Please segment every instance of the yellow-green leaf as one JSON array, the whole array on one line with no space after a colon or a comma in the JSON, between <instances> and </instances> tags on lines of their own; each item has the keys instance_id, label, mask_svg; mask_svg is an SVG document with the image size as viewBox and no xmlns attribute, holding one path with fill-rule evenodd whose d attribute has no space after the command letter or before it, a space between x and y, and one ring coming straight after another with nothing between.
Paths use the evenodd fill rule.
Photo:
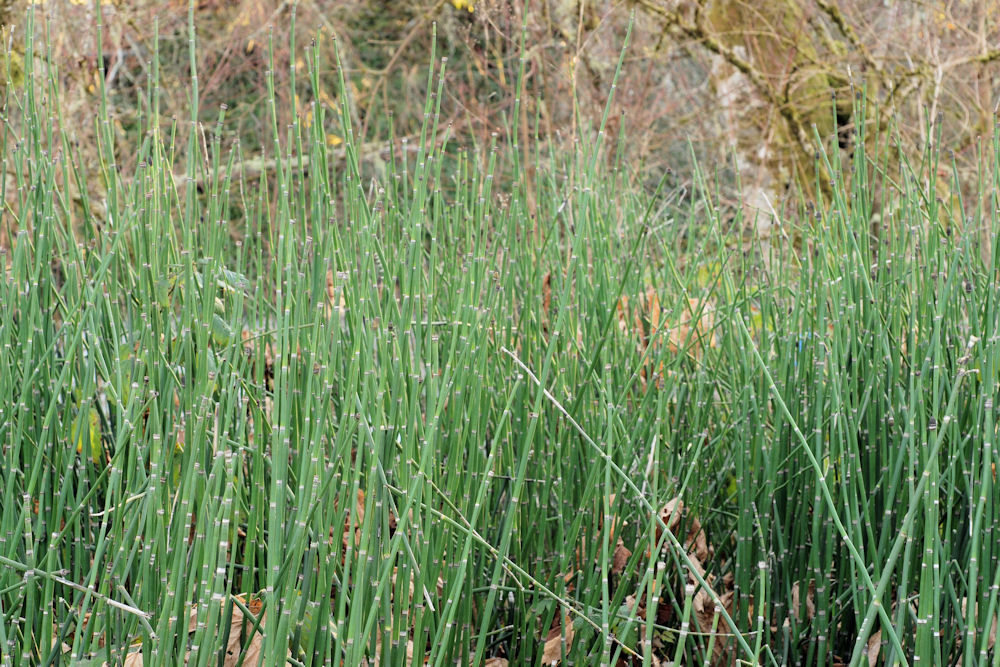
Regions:
<instances>
[{"instance_id":1,"label":"yellow-green leaf","mask_svg":"<svg viewBox=\"0 0 1000 667\"><path fill-rule=\"evenodd\" d=\"M91 407L87 413L87 418L85 422L81 419L82 415L78 414L73 420L71 426L71 437L76 446L76 451L82 454L84 443L89 441L91 459L96 464L100 464L103 452L101 444L101 436L99 415L96 408Z\"/></svg>"}]
</instances>

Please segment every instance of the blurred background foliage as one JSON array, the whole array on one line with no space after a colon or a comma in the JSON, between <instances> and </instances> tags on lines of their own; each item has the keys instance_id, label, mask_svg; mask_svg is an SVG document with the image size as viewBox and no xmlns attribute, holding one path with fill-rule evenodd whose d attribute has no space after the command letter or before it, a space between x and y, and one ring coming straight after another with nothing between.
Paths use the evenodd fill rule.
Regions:
<instances>
[{"instance_id":1,"label":"blurred background foliage","mask_svg":"<svg viewBox=\"0 0 1000 667\"><path fill-rule=\"evenodd\" d=\"M823 184L814 170L816 135L850 152L855 131L851 107L858 92L866 91L868 129L897 134L911 154L894 157L920 160L928 127L933 124L958 165L956 186L950 165L939 169L938 195L950 206L966 195L958 220L975 213L974 185L983 138L991 134L1000 94L1000 4L992 0L779 0L763 3L740 0L545 0L502 2L497 0L199 0L194 7L198 31L197 53L202 119L211 128L222 104L228 105L225 132L245 175L266 174L271 151L265 76L272 56L280 128L293 122L288 78L295 68L299 122L312 123L316 105L326 106L329 141L337 154L335 43L346 75L357 140L365 167L378 177L390 153L413 149L422 118L431 41L447 62L442 127L449 126L454 149L516 141L525 158L528 192L535 168L558 168L558 154L599 122L631 16L633 32L608 129L611 138L624 131L625 143L608 151L608 162L623 157L633 184L651 189L665 175L678 203L690 192L694 159L716 180L724 207L749 207L747 236L767 239L775 210L795 214L802 202L823 198ZM143 94L150 82L149 62L159 33L161 116L176 132L176 146L186 146L189 85L187 0L103 0L105 62L97 62L93 2L34 0L37 34L48 41L61 116L83 157L98 146L94 121L100 75L109 93L120 170L133 171ZM20 54L28 2L5 0L0 11L8 54L3 63L12 87L22 86ZM522 24L527 27L521 138L507 135L514 106ZM305 47L315 40L323 57L319 74L326 91L312 100ZM97 155L85 186L100 190ZM239 210L232 212L233 235L243 233ZM293 10L296 14L295 53L289 49Z\"/></svg>"}]
</instances>

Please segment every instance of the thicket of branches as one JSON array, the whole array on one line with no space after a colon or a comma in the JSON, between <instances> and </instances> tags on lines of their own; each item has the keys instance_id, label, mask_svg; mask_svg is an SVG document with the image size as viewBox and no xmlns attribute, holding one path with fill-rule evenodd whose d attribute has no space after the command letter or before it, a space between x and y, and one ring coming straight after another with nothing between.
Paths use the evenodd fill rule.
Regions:
<instances>
[{"instance_id":1,"label":"thicket of branches","mask_svg":"<svg viewBox=\"0 0 1000 667\"><path fill-rule=\"evenodd\" d=\"M948 0L872 3L859 0L782 0L762 4L739 0L560 0L520 1L416 0L404 3L373 0L201 0L194 7L199 32L197 54L203 119L211 124L221 103L228 105L227 134L249 167L266 168L269 146L266 76L272 63L276 91L284 91L292 66L305 85L305 47L316 39L324 56L320 78L330 82L329 97L312 101L303 84L299 121L311 122L310 103L334 105L334 44L347 74L356 126L367 165L377 174L392 127L397 139L414 135L421 119L430 45L436 34L438 56L448 57L444 114L454 136L472 136L485 146L494 132L503 141L513 105L522 26L526 26L526 74L520 147L530 151L532 132L558 147L594 124L603 107L631 16L635 22L609 134L614 137L625 123L624 153L637 181L650 186L669 168L675 174L672 185L683 187L690 177L692 155L720 175L732 203L737 168L744 186L744 201L757 208L796 200L784 195L802 190L812 199L815 131L849 150L854 126L852 96L863 89L869 101L868 124L898 133L907 149L919 156L928 125L939 119L942 143L953 150L967 194L971 193L981 139L990 135L996 115L1000 77L1000 5L989 0ZM131 170L140 92L150 83L149 63L157 32L161 59L160 88L164 118L176 117L179 146L188 132L188 75L187 0L110 2L103 5L105 59L97 61L94 3L35 1L37 31L50 39L51 60L57 67L62 117L80 139L80 150L91 150L98 77L103 76L111 98L121 169ZM27 4L18 0L5 5L5 41L16 46L22 42ZM941 170L939 192L945 201L953 196L949 171ZM292 121L290 99L278 107L279 127ZM295 54L288 49L295 12ZM10 69L16 86L16 52Z\"/></svg>"}]
</instances>

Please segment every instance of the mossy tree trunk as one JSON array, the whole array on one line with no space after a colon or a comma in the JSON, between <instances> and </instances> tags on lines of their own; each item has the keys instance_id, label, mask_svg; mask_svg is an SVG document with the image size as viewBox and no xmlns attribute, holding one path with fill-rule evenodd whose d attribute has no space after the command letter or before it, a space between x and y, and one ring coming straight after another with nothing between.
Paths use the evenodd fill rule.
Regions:
<instances>
[{"instance_id":1,"label":"mossy tree trunk","mask_svg":"<svg viewBox=\"0 0 1000 667\"><path fill-rule=\"evenodd\" d=\"M659 22L665 35L708 56L711 67L711 83L729 143L741 176L743 201L759 238L767 238L773 230L772 207L777 208L790 187L814 202L824 200L829 179L815 177L816 133L830 148L851 148L855 118L851 118L855 91L865 90L869 103L865 119L869 133L900 127L910 164L921 164L921 153L926 150L926 130L940 115L953 116L953 130L942 140L950 149L972 148L988 132L980 118L991 117L993 102L948 87L965 85L974 93L977 81L992 80L1000 57L1000 49L992 48L988 18L996 13L985 3L963 5L961 16L909 2L898 12L892 7L869 11L857 3L828 0L633 0L634 4ZM946 204L954 198L949 183L941 187L935 174L924 174ZM901 155L888 155L890 173L900 164ZM979 40L962 39L959 33L978 36Z\"/></svg>"}]
</instances>

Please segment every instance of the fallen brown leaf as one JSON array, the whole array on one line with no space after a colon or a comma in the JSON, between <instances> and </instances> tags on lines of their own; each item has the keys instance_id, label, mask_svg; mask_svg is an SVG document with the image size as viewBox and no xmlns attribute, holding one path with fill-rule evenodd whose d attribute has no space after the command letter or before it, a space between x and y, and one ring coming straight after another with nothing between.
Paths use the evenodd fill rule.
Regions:
<instances>
[{"instance_id":1,"label":"fallen brown leaf","mask_svg":"<svg viewBox=\"0 0 1000 667\"><path fill-rule=\"evenodd\" d=\"M996 643L996 638L998 626L996 614L993 616L991 628L989 634L987 647L990 651L993 649ZM963 598L961 607L963 616L966 620L967 624L975 620L968 617L967 610L967 598Z\"/></svg>"},{"instance_id":2,"label":"fallen brown leaf","mask_svg":"<svg viewBox=\"0 0 1000 667\"><path fill-rule=\"evenodd\" d=\"M235 667L239 662L246 635L253 629L253 621L247 617L245 625L243 621L245 616L238 607L233 609L233 616L228 637L224 667ZM243 660L243 665L254 665L259 664L261 653L263 649L263 635L258 625L258 630L251 635L245 649Z\"/></svg>"},{"instance_id":3,"label":"fallen brown leaf","mask_svg":"<svg viewBox=\"0 0 1000 667\"><path fill-rule=\"evenodd\" d=\"M365 496L362 490L358 489L356 493L356 512L354 524L354 547L360 546L361 534L361 529L365 515ZM345 556L349 541L349 536L351 532L351 518L349 513L345 514L342 532L342 558ZM334 539L335 530L331 526L330 536Z\"/></svg>"},{"instance_id":4,"label":"fallen brown leaf","mask_svg":"<svg viewBox=\"0 0 1000 667\"><path fill-rule=\"evenodd\" d=\"M625 597L625 607L627 614L635 617L645 622L647 613L646 603L647 599L645 595L638 596L631 594ZM658 608L668 607L671 605L658 605ZM645 626L643 623L643 632L645 632Z\"/></svg>"},{"instance_id":5,"label":"fallen brown leaf","mask_svg":"<svg viewBox=\"0 0 1000 667\"><path fill-rule=\"evenodd\" d=\"M236 667L243 653L243 665L258 665L263 648L263 636L262 629L266 614L261 619L256 631L252 631L256 619L245 616L241 608L234 604L228 631L220 627L217 635L220 639L226 635L226 654L222 662L223 667ZM124 667L143 667L144 659L140 650L127 655L123 661ZM248 601L245 596L237 596L255 617L262 608L262 601L254 598ZM198 626L198 609L193 607L189 616L189 632L193 632ZM187 664L190 653L185 656L184 664ZM108 667L108 663L104 663L103 667Z\"/></svg>"},{"instance_id":6,"label":"fallen brown leaf","mask_svg":"<svg viewBox=\"0 0 1000 667\"><path fill-rule=\"evenodd\" d=\"M258 659L263 648L263 617L255 632L253 630L255 618L245 616L241 608L234 603L228 633L223 628L219 628L219 638L226 635L226 655L223 663L224 667L234 667L238 663L241 652L246 643L246 651L243 664L248 665L254 665L258 663ZM240 601L250 612L255 617L259 614L263 606L261 600L254 598L248 599L244 596L237 596ZM197 627L198 609L192 609L189 621L189 631L193 632Z\"/></svg>"},{"instance_id":7,"label":"fallen brown leaf","mask_svg":"<svg viewBox=\"0 0 1000 667\"><path fill-rule=\"evenodd\" d=\"M695 576L696 572L711 587L714 579L705 571L704 563L712 556L713 551L698 519L689 515L687 533L683 542L695 572L690 571L686 574L690 590L694 590L693 605L695 613L695 623L700 633L707 635L712 633L714 624L716 638L713 644L712 655L712 665L730 664L732 656L729 655L728 625L720 618L721 612L716 602L728 613L732 612L734 593L732 589L732 577L724 577L721 583L728 589L720 593L713 589L699 585ZM677 497L667 503L659 515L672 534L676 532L685 513L685 507L681 498ZM657 529L657 541L662 532Z\"/></svg>"},{"instance_id":8,"label":"fallen brown leaf","mask_svg":"<svg viewBox=\"0 0 1000 667\"><path fill-rule=\"evenodd\" d=\"M698 358L705 347L716 347L717 341L714 333L715 317L715 306L710 300L688 298L675 322L666 321L667 316L673 312L670 308L663 308L657 293L652 287L648 287L636 297L637 305L631 307L628 295L623 295L617 304L618 326L622 332L634 336L637 352L641 355L647 352L647 347L652 352L658 348L664 337L669 351L674 354L684 351ZM662 362L655 371L658 380L662 380L663 368ZM644 367L641 374L644 385L648 382L648 369ZM646 366L652 361L647 356Z\"/></svg>"},{"instance_id":9,"label":"fallen brown leaf","mask_svg":"<svg viewBox=\"0 0 1000 667\"><path fill-rule=\"evenodd\" d=\"M806 613L805 620L810 621L815 617L815 581L810 580L805 605ZM796 619L800 618L800 611L801 607L799 582L795 582L792 587L792 595L791 608L792 614Z\"/></svg>"},{"instance_id":10,"label":"fallen brown leaf","mask_svg":"<svg viewBox=\"0 0 1000 667\"><path fill-rule=\"evenodd\" d=\"M715 347L717 343L717 338L714 332L715 316L715 307L711 301L688 298L687 308L681 313L677 326L670 328L669 339L670 350L676 353L684 346L689 345L691 350L697 357L704 347Z\"/></svg>"},{"instance_id":11,"label":"fallen brown leaf","mask_svg":"<svg viewBox=\"0 0 1000 667\"><path fill-rule=\"evenodd\" d=\"M712 652L713 658L712 665L722 665L731 663L727 656L729 627L721 617L721 613L713 598L717 598L726 612L731 614L733 606L734 592L730 590L720 594L704 587L699 587L693 575L689 573L688 580L697 589L694 597L693 606L695 613L695 619L699 632L707 635L713 632L713 624L716 628L715 633L716 637ZM701 563L694 563L700 570L699 574L708 581Z\"/></svg>"},{"instance_id":12,"label":"fallen brown leaf","mask_svg":"<svg viewBox=\"0 0 1000 667\"><path fill-rule=\"evenodd\" d=\"M708 544L706 536L698 519L692 516L688 522L688 530L683 545L700 563L709 560L714 552ZM679 496L668 502L660 512L661 521L675 534L685 512L685 506ZM657 542L662 534L657 526L656 538Z\"/></svg>"},{"instance_id":13,"label":"fallen brown leaf","mask_svg":"<svg viewBox=\"0 0 1000 667\"><path fill-rule=\"evenodd\" d=\"M554 621L553 625L548 634L544 646L542 664L546 666L560 664L563 653L563 646L565 642L565 651L568 653L573 641L574 631L568 614L564 614L561 624L558 618Z\"/></svg>"},{"instance_id":14,"label":"fallen brown leaf","mask_svg":"<svg viewBox=\"0 0 1000 667\"><path fill-rule=\"evenodd\" d=\"M881 630L879 630L870 636L866 647L868 666L873 667L877 664L881 645Z\"/></svg>"},{"instance_id":15,"label":"fallen brown leaf","mask_svg":"<svg viewBox=\"0 0 1000 667\"><path fill-rule=\"evenodd\" d=\"M619 575L624 569L630 558L632 553L629 549L625 547L621 539L619 538L618 543L613 554L611 571L609 572L613 575Z\"/></svg>"}]
</instances>

